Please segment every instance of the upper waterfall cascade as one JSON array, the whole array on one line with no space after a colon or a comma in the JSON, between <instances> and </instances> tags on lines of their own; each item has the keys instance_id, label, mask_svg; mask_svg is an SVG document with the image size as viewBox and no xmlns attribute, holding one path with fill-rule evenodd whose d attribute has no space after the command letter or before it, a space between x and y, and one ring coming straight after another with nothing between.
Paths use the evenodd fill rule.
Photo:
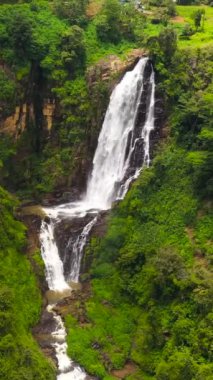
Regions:
<instances>
[{"instance_id":1,"label":"upper waterfall cascade","mask_svg":"<svg viewBox=\"0 0 213 380\"><path fill-rule=\"evenodd\" d=\"M85 201L91 208L96 207L103 209L110 208L112 203L117 197L117 193L116 184L121 183L128 167L129 155L126 158L126 151L129 137L134 128L135 121L142 91L143 91L143 74L148 59L146 58L140 60L133 71L127 72L123 79L115 88L111 96L109 105L106 114L102 129L98 140L98 144L93 161L93 171L89 180L86 194Z\"/></svg>"},{"instance_id":2,"label":"upper waterfall cascade","mask_svg":"<svg viewBox=\"0 0 213 380\"><path fill-rule=\"evenodd\" d=\"M50 291L61 292L70 288L69 281L78 282L82 255L89 234L96 222L98 211L110 209L114 201L123 198L128 190L130 184L139 174L143 166L150 166L150 133L154 128L155 83L153 67L147 79L144 75L147 65L151 65L148 58L141 58L132 71L127 72L112 93L101 131L99 136L97 148L93 160L93 168L88 180L86 192L79 201L43 209L49 217L51 222L42 221L40 237L42 255L46 268L46 278ZM85 226L74 242L72 241L72 264L69 275L65 278L63 265L54 236L55 225L63 218L76 218L85 216L88 212L95 215ZM58 327L53 337L58 335L57 330L61 331L63 337L54 343L58 362L59 373L58 380L84 380L86 376L85 372L79 367L74 365L66 354L66 334L61 317L55 315ZM142 98L145 93L145 118L143 123L137 122ZM140 160L133 160L139 146ZM146 82L146 91L143 90Z\"/></svg>"}]
</instances>

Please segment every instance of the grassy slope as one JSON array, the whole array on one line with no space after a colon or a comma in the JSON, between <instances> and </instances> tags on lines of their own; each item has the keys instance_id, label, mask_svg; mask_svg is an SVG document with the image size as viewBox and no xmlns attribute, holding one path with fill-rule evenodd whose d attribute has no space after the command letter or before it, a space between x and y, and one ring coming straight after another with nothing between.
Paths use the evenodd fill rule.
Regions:
<instances>
[{"instance_id":1,"label":"grassy slope","mask_svg":"<svg viewBox=\"0 0 213 380\"><path fill-rule=\"evenodd\" d=\"M199 9L205 9L205 17L204 30L196 32L195 34L191 36L189 40L183 40L179 38L178 42L179 48L200 48L212 44L213 36L213 8L209 6L177 6L176 8L178 17L179 16L183 19L176 22L172 17L169 22L175 29L179 37L184 27L188 22L194 28L193 16L194 12ZM111 54L115 54L123 56L132 48L137 47L140 42L132 42L122 41L117 45L110 43L105 43L101 42L97 39L94 19L89 24L85 35L86 39L87 59L87 64L89 65L93 64L105 56ZM152 24L150 21L152 15L147 16L147 23L142 26L143 34L145 38L158 35L163 30L164 26L161 24ZM95 5L100 5L100 2L93 1L95 2L91 2L92 14L93 18L100 9L96 9Z\"/></svg>"},{"instance_id":2,"label":"grassy slope","mask_svg":"<svg viewBox=\"0 0 213 380\"><path fill-rule=\"evenodd\" d=\"M179 17L171 18L169 22L175 29L179 38L185 25L186 24L190 24L194 29L193 13L199 9L205 9L205 17L204 30L196 32L195 34L191 36L189 40L184 40L180 38L178 42L180 48L198 48L212 44L213 36L213 8L209 6L176 6L177 16ZM147 36L157 36L161 30L165 27L161 24L153 24L149 21L144 31ZM151 20L153 16L149 15L147 20Z\"/></svg>"},{"instance_id":3,"label":"grassy slope","mask_svg":"<svg viewBox=\"0 0 213 380\"><path fill-rule=\"evenodd\" d=\"M180 40L179 42L179 46L182 47L192 47L197 48L202 47L211 43L212 43L213 39L213 8L208 6L177 6L177 10L178 14L184 18L184 22L187 23L191 24L193 27L193 13L199 9L205 9L205 18L204 29L203 31L199 31L192 36L191 36L190 40ZM181 23L179 26L180 26L181 29ZM176 23L176 27L178 27L177 25Z\"/></svg>"}]
</instances>

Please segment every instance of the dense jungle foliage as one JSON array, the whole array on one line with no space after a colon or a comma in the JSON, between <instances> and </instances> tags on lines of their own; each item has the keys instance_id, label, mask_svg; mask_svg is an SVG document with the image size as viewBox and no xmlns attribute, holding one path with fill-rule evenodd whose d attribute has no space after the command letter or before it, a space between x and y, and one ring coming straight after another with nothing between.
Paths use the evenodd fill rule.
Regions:
<instances>
[{"instance_id":1,"label":"dense jungle foliage","mask_svg":"<svg viewBox=\"0 0 213 380\"><path fill-rule=\"evenodd\" d=\"M136 363L134 372L127 380L211 380L213 367L211 346L212 334L212 215L212 112L213 108L212 63L213 56L212 35L213 8L209 6L210 1L179 0L176 7L172 0L147 0L143 2L144 9L136 9L133 1L103 0L73 0L59 1L31 0L25 1L0 1L0 124L15 112L15 107L25 104L34 107L35 117L28 116L25 129L16 136L1 133L0 144L0 251L1 256L0 321L0 379L23 380L55 379L53 366L44 358L29 330L38 322L41 309L41 297L36 279L26 254L26 229L14 216L18 201L2 187L8 189L22 200L41 200L43 196L60 188L69 188L78 161L93 153L91 140L96 141L100 126L94 115L99 107L104 109L109 98L109 90L104 83L98 82L92 92L88 85L88 69L111 53L124 59L132 48L144 48L149 50L156 74L157 92L164 102L167 137L158 144L151 168L145 169L124 200L114 208L109 218L106 237L92 239L85 255L92 258L92 266L85 278L91 278L92 295L85 305L88 322L81 326L71 314L65 318L68 331L68 353L90 373L106 380L115 379L111 370L123 368L126 362ZM43 122L42 109L44 99L49 99L57 109L52 128L49 133Z\"/></svg>"}]
</instances>

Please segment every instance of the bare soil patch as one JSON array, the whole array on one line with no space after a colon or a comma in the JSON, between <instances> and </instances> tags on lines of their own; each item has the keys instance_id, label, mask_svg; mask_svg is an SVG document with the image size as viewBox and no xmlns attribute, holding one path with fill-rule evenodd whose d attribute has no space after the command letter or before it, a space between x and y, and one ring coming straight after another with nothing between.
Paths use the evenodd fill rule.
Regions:
<instances>
[{"instance_id":1,"label":"bare soil patch","mask_svg":"<svg viewBox=\"0 0 213 380\"><path fill-rule=\"evenodd\" d=\"M174 23L184 23L185 21L184 17L180 16L176 16L174 17L170 20Z\"/></svg>"},{"instance_id":2,"label":"bare soil patch","mask_svg":"<svg viewBox=\"0 0 213 380\"><path fill-rule=\"evenodd\" d=\"M128 376L132 374L136 371L137 368L135 364L130 362L126 363L124 367L122 369L118 370L114 370L110 373L115 377L117 377L117 379L125 379L127 375Z\"/></svg>"}]
</instances>

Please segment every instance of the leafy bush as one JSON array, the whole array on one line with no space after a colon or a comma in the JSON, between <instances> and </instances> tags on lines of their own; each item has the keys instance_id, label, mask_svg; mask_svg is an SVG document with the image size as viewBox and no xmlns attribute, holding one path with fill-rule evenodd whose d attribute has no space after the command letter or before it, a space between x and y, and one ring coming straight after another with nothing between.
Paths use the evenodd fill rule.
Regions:
<instances>
[{"instance_id":1,"label":"leafy bush","mask_svg":"<svg viewBox=\"0 0 213 380\"><path fill-rule=\"evenodd\" d=\"M98 37L101 41L106 42L108 41L116 44L120 42L122 38L129 40L135 40L135 27L134 23L137 22L138 17L138 13L131 4L124 7L118 0L105 0L100 15L96 18L95 22L97 34Z\"/></svg>"},{"instance_id":2,"label":"leafy bush","mask_svg":"<svg viewBox=\"0 0 213 380\"><path fill-rule=\"evenodd\" d=\"M54 0L53 5L55 12L59 17L59 18L66 19L71 25L75 25L76 24L80 26L85 26L85 25L87 21L86 12L86 8L88 1L89 0L70 0L66 1Z\"/></svg>"}]
</instances>

